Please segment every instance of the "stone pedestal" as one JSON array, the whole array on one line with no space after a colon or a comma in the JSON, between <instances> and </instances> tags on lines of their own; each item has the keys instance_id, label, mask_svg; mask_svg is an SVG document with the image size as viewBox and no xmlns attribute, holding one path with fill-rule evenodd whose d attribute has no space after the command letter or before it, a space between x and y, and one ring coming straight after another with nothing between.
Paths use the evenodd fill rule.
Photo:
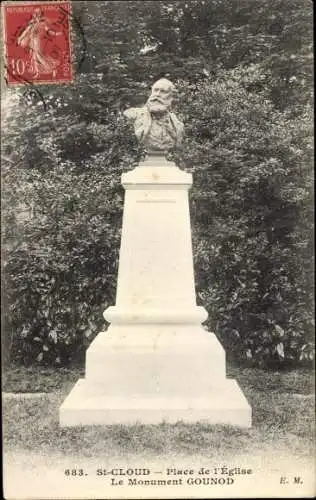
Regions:
<instances>
[{"instance_id":1,"label":"stone pedestal","mask_svg":"<svg viewBox=\"0 0 316 500\"><path fill-rule=\"evenodd\" d=\"M232 424L247 427L251 426L251 409L235 380L226 379L225 352L215 335L206 331L200 324L208 318L205 309L196 305L188 196L188 191L192 183L192 176L161 157L150 157L135 169L122 175L122 183L125 189L125 200L117 288L116 305L107 309L103 314L110 325L107 331L99 333L88 349L86 355L86 373L84 379L79 380L60 408L60 425L65 426L96 424L175 422L179 420L187 422L204 421L210 423Z\"/></svg>"}]
</instances>

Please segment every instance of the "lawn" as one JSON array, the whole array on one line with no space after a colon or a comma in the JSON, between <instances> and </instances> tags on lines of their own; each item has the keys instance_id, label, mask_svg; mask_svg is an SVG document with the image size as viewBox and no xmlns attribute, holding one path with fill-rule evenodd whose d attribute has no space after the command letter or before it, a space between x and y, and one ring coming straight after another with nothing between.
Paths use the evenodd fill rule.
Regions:
<instances>
[{"instance_id":1,"label":"lawn","mask_svg":"<svg viewBox=\"0 0 316 500\"><path fill-rule=\"evenodd\" d=\"M131 463L138 467L144 463L155 462L185 464L230 464L235 467L245 464L259 471L266 470L273 471L280 477L290 464L294 474L300 474L305 471L305 485L311 480L312 458L314 451L314 394L312 373L308 371L272 372L256 369L240 369L233 367L228 368L228 375L237 379L253 409L253 425L251 429L242 429L231 426L177 423L173 424L123 426L119 425L69 428L60 428L58 422L58 410L61 403L79 377L84 373L81 369L61 370L13 367L4 374L3 389L6 393L19 392L39 392L32 397L13 397L9 394L4 397L3 424L3 437L7 474L11 474L7 481L8 486L13 487L12 475L22 469L27 481L33 481L43 467L53 482L52 487L62 483L63 469L80 465L93 470L99 465ZM88 493L81 486L79 498L84 498ZM314 485L309 484L310 497L315 493ZM296 484L295 490L300 497L303 491ZM292 496L290 491L286 496Z\"/></svg>"}]
</instances>

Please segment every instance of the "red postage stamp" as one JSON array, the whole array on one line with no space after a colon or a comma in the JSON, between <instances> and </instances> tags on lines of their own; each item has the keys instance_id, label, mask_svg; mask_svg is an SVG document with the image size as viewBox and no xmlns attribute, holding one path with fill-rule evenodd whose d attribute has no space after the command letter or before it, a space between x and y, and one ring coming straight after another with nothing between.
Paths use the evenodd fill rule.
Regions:
<instances>
[{"instance_id":1,"label":"red postage stamp","mask_svg":"<svg viewBox=\"0 0 316 500\"><path fill-rule=\"evenodd\" d=\"M70 1L30 2L17 1L19 2L7 2L2 5L2 11L5 59L5 70L7 84L40 83L60 83L73 81L71 23L71 15L72 11Z\"/></svg>"}]
</instances>

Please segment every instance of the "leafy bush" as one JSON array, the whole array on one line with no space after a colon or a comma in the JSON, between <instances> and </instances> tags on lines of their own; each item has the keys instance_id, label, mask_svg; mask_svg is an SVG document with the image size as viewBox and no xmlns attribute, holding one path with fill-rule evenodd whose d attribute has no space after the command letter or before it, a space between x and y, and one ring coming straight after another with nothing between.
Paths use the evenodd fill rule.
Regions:
<instances>
[{"instance_id":1,"label":"leafy bush","mask_svg":"<svg viewBox=\"0 0 316 500\"><path fill-rule=\"evenodd\" d=\"M194 171L195 184L192 194L192 214L196 252L195 261L199 297L210 313L208 326L217 332L230 354L260 365L277 365L310 362L313 358L313 250L311 233L313 197L312 168L312 110L307 106L300 119L294 120L285 113L278 112L264 94L250 91L251 83L260 79L260 65L225 72L215 81L192 85L181 84L181 102L185 103L184 113L187 119L187 138L178 160Z\"/></svg>"},{"instance_id":2,"label":"leafy bush","mask_svg":"<svg viewBox=\"0 0 316 500\"><path fill-rule=\"evenodd\" d=\"M34 132L37 136L36 144L25 144L25 150L31 148L32 164L28 157L22 158L19 164L4 161L4 238L7 243L4 283L6 310L6 332L9 337L13 337L12 358L29 363L33 361L63 364L74 358L80 359L91 339L103 326L102 309L115 302L115 291L122 212L123 190L119 181L121 171L138 159L141 151L124 120L116 113L108 114L104 123L93 122L84 126L74 121L72 115L65 115L62 123L58 103L43 115L38 116L37 103L31 105L21 101L19 106L30 128L25 138L31 143ZM22 202L32 208L33 216L22 221L16 220L17 204ZM15 133L14 129L5 137L4 150L10 144ZM93 144L93 150L97 152L91 156L83 146L90 140ZM53 120L55 125L54 131L46 125ZM58 125L57 113L61 123L61 131ZM63 103L65 108L68 103L64 98Z\"/></svg>"}]
</instances>

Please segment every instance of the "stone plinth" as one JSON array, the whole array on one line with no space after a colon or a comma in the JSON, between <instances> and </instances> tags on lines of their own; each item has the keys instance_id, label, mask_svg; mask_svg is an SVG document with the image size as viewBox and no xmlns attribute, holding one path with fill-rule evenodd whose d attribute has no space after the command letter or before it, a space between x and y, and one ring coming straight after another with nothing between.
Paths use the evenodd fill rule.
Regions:
<instances>
[{"instance_id":1,"label":"stone plinth","mask_svg":"<svg viewBox=\"0 0 316 500\"><path fill-rule=\"evenodd\" d=\"M133 170L122 175L122 183L125 189L125 200L117 288L116 305L107 309L104 313L105 319L110 323L109 330L99 333L86 352L86 373L84 379L79 380L60 408L60 424L64 426L93 424L144 423L175 422L179 420L190 422L197 421L238 425L247 427L251 426L251 409L236 382L226 378L225 353L215 335L206 331L201 324L208 318L205 309L196 305L188 196L188 191L192 183L192 176L161 157L154 157L148 159Z\"/></svg>"}]
</instances>

